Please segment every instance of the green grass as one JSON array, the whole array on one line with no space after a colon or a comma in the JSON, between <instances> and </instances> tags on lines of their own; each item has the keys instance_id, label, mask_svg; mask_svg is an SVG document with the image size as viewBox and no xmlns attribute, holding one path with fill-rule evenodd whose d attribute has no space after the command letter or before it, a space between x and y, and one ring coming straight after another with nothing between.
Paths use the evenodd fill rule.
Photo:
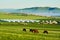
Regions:
<instances>
[{"instance_id":1,"label":"green grass","mask_svg":"<svg viewBox=\"0 0 60 40\"><path fill-rule=\"evenodd\" d=\"M41 24L33 23L29 23L26 25L19 23L20 24L16 23L17 24L13 23L12 24L10 23L5 23L5 26L4 24L4 23L0 25L0 40L60 40L60 25L51 24L53 25L47 24ZM29 32L29 30L30 28L35 29L33 28L38 29L39 33L35 33ZM47 34L43 34L44 29L45 30L48 30L49 33ZM28 30L26 32L22 31L23 28L26 28ZM14 24L16 25L11 25ZM9 25L8 26L8 24L9 24Z\"/></svg>"},{"instance_id":2,"label":"green grass","mask_svg":"<svg viewBox=\"0 0 60 40\"><path fill-rule=\"evenodd\" d=\"M3 14L5 13L0 13L0 19L52 19L52 17L48 17L42 16L30 15L24 16L23 14L23 16L16 14L5 14L7 13Z\"/></svg>"},{"instance_id":3,"label":"green grass","mask_svg":"<svg viewBox=\"0 0 60 40\"><path fill-rule=\"evenodd\" d=\"M0 22L0 40L60 40L60 25L58 24L54 25L56 24L44 24L32 23L28 23L27 25L23 25L26 23L16 23L10 22L12 23L6 22ZM8 14L0 13L0 19L25 19L23 20L28 19L35 19L39 20L37 19L42 20L60 20L60 19L56 19L52 17L39 16L33 15L26 16L22 15L24 16L13 14ZM35 33L29 32L30 27L31 28L34 29L38 29L39 33ZM49 33L48 34L44 34L43 32L44 30L48 30ZM23 28L26 28L28 30L26 32L22 31Z\"/></svg>"},{"instance_id":4,"label":"green grass","mask_svg":"<svg viewBox=\"0 0 60 40\"><path fill-rule=\"evenodd\" d=\"M17 19L28 20L54 20L59 21L60 19L60 18L51 17L41 16L33 15L29 14L31 15L27 15L17 14L13 14L1 13L0 11L0 19Z\"/></svg>"}]
</instances>

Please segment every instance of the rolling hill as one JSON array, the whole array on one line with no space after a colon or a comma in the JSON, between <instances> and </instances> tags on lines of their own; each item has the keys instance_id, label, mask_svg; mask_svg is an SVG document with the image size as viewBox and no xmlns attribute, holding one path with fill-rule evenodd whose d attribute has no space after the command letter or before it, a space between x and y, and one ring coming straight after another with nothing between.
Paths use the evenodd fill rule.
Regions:
<instances>
[{"instance_id":1,"label":"rolling hill","mask_svg":"<svg viewBox=\"0 0 60 40\"><path fill-rule=\"evenodd\" d=\"M29 8L19 9L0 9L0 12L4 12L13 13L21 13L32 14L44 16L60 16L60 8L52 7L33 7Z\"/></svg>"}]
</instances>

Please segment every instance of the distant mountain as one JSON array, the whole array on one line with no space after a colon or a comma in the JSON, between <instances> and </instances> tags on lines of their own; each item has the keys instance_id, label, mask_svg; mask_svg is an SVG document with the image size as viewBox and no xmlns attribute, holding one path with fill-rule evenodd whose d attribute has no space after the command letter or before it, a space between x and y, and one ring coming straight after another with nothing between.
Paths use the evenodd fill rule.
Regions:
<instances>
[{"instance_id":1,"label":"distant mountain","mask_svg":"<svg viewBox=\"0 0 60 40\"><path fill-rule=\"evenodd\" d=\"M19 9L0 9L0 12L5 12L16 13L20 13L33 14L45 16L60 16L60 8L52 7L31 7L33 8L29 8Z\"/></svg>"}]
</instances>

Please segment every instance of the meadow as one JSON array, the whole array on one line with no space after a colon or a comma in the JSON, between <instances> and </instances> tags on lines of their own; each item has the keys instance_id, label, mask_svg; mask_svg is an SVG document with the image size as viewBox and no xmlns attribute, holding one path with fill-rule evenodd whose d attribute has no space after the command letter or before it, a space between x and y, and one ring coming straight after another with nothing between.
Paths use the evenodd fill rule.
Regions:
<instances>
[{"instance_id":1,"label":"meadow","mask_svg":"<svg viewBox=\"0 0 60 40\"><path fill-rule=\"evenodd\" d=\"M27 25L23 25L26 23L0 23L0 40L60 40L60 25L58 24L44 24L32 23L27 23ZM34 29L38 29L39 33L33 33L29 31L31 28ZM48 31L48 34L44 34L43 31L46 30ZM26 28L26 32L23 31L23 28Z\"/></svg>"},{"instance_id":2,"label":"meadow","mask_svg":"<svg viewBox=\"0 0 60 40\"><path fill-rule=\"evenodd\" d=\"M28 23L26 24L28 25L23 25L27 23L21 23L15 22L16 23L12 22L8 23L10 22L0 22L0 40L60 40L60 24L46 24L32 23ZM58 20L59 22L60 18L58 19L56 19L53 17L39 16L33 15L25 16L27 15L23 16L16 14L8 14L0 13L0 19L24 19L22 20L29 19L27 20L31 19L35 20L33 19L40 20ZM39 33L33 33L29 31L31 29L38 29ZM48 31L48 34L44 34L43 31L46 30ZM26 32L23 31L23 28L26 28Z\"/></svg>"},{"instance_id":3,"label":"meadow","mask_svg":"<svg viewBox=\"0 0 60 40\"><path fill-rule=\"evenodd\" d=\"M30 15L32 14L28 15L22 14L18 14L14 13L16 14L12 13L7 14L9 13L0 13L0 19L21 19L25 20L26 18L27 20L31 19L29 20L34 19L32 20L37 19L52 19L54 17L50 17L42 16Z\"/></svg>"}]
</instances>

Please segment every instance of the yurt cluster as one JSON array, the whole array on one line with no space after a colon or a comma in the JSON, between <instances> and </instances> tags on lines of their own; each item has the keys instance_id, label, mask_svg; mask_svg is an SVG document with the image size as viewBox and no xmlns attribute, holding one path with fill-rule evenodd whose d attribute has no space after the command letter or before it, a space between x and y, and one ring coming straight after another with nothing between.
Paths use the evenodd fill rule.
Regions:
<instances>
[{"instance_id":1,"label":"yurt cluster","mask_svg":"<svg viewBox=\"0 0 60 40\"><path fill-rule=\"evenodd\" d=\"M40 24L60 24L60 21L50 20L26 20L14 19L0 19L0 22L20 22L18 23L23 22L25 22L30 23L28 22L35 23L36 22Z\"/></svg>"}]
</instances>

